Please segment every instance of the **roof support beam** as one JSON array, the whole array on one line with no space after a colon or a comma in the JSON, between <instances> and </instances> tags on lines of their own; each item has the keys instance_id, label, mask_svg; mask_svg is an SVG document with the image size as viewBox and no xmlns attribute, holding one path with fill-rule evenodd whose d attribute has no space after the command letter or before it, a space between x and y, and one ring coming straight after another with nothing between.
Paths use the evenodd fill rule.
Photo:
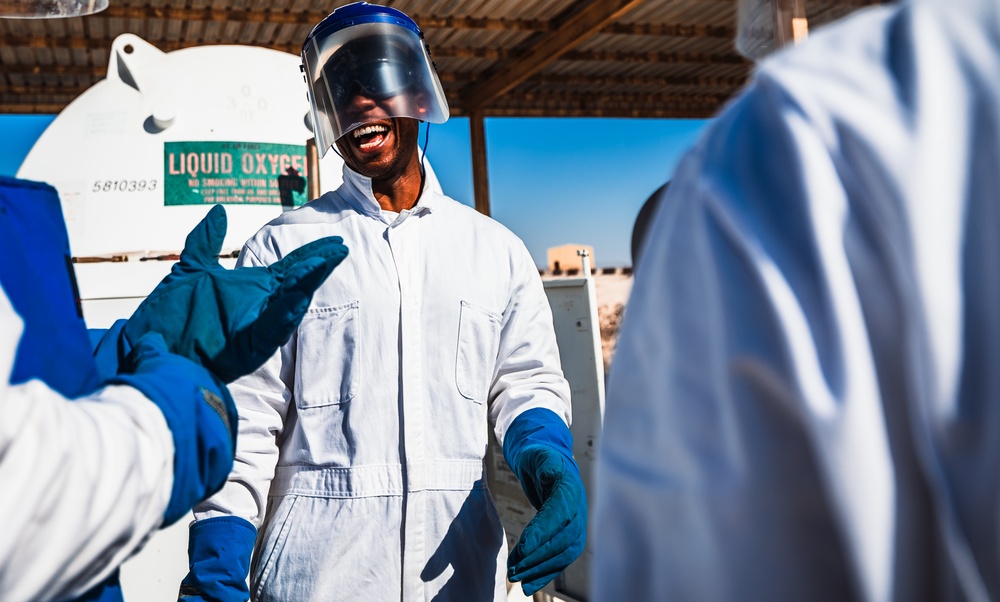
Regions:
<instances>
[{"instance_id":1,"label":"roof support beam","mask_svg":"<svg viewBox=\"0 0 1000 602\"><path fill-rule=\"evenodd\" d=\"M535 115L603 117L607 116L662 117L666 114L677 117L706 117L719 108L723 103L721 99L710 97L669 97L635 96L631 98L618 98L550 97L506 100L484 110L486 116L512 115L531 116Z\"/></svg>"},{"instance_id":2,"label":"roof support beam","mask_svg":"<svg viewBox=\"0 0 1000 602\"><path fill-rule=\"evenodd\" d=\"M102 79L106 76L107 70L107 66L74 65L0 64L0 74L5 75L43 75L50 76L59 75L82 76Z\"/></svg>"},{"instance_id":3,"label":"roof support beam","mask_svg":"<svg viewBox=\"0 0 1000 602\"><path fill-rule=\"evenodd\" d=\"M475 208L481 213L487 216L491 215L485 136L484 117L483 112L474 112L469 115L471 147Z\"/></svg>"},{"instance_id":4,"label":"roof support beam","mask_svg":"<svg viewBox=\"0 0 1000 602\"><path fill-rule=\"evenodd\" d=\"M14 103L4 101L0 103L0 113L15 114L57 114L63 110L70 100L62 103L40 103L22 102Z\"/></svg>"},{"instance_id":5,"label":"roof support beam","mask_svg":"<svg viewBox=\"0 0 1000 602\"><path fill-rule=\"evenodd\" d=\"M626 76L549 75L548 75L534 75L523 83L534 87L543 86L578 86L592 88L596 86L632 86L649 87L658 89L674 87L715 88L738 88L746 84L747 80L745 76L733 77L669 76L662 77ZM439 72L439 78L442 83L453 83L474 82L477 75L473 72Z\"/></svg>"},{"instance_id":6,"label":"roof support beam","mask_svg":"<svg viewBox=\"0 0 1000 602\"><path fill-rule=\"evenodd\" d=\"M604 51L574 51L570 50L552 60L579 61L590 61L675 64L680 63L705 63L735 65L750 65L745 58L737 54L715 54L684 52L626 52ZM491 60L515 59L515 53L504 49L453 47L439 47L432 50L433 58L477 58Z\"/></svg>"},{"instance_id":7,"label":"roof support beam","mask_svg":"<svg viewBox=\"0 0 1000 602\"><path fill-rule=\"evenodd\" d=\"M263 23L312 25L322 20L328 13L321 11L280 11L245 9L182 8L165 6L124 6L113 3L99 16L105 18L183 20L183 21ZM413 18L422 29L483 30L529 32L550 32L558 29L557 24L551 20L533 19L509 19L488 17L454 16L441 17L432 15L412 14ZM611 23L600 32L609 34L666 36L690 38L712 38L731 39L734 35L732 28L727 26L692 24L642 23Z\"/></svg>"},{"instance_id":8,"label":"roof support beam","mask_svg":"<svg viewBox=\"0 0 1000 602\"><path fill-rule=\"evenodd\" d=\"M680 63L702 63L732 65L749 65L747 59L737 54L714 54L683 52L626 52L604 51L572 51L564 53L560 58L567 61L597 61L612 62L673 64Z\"/></svg>"},{"instance_id":9,"label":"roof support beam","mask_svg":"<svg viewBox=\"0 0 1000 602\"><path fill-rule=\"evenodd\" d=\"M313 25L319 22L328 15L328 11L280 11L225 8L225 9L140 6L124 6L113 4L99 15L108 18L156 19L213 22L224 22L263 23ZM412 14L411 17L424 29L439 29L515 31L540 32L550 31L554 28L549 21L536 19L508 19L484 17L438 17L431 15Z\"/></svg>"},{"instance_id":10,"label":"roof support beam","mask_svg":"<svg viewBox=\"0 0 1000 602\"><path fill-rule=\"evenodd\" d=\"M58 37L19 35L4 35L3 40L4 46L11 48L21 47L28 48L98 50L110 51L114 38L106 36L102 37ZM189 40L185 41L156 39L152 38L145 40L165 53L185 48L208 45L237 44L237 41L217 40L210 42L203 42L196 40ZM254 45L297 54L301 51L301 44L272 44L260 43Z\"/></svg>"},{"instance_id":11,"label":"roof support beam","mask_svg":"<svg viewBox=\"0 0 1000 602\"><path fill-rule=\"evenodd\" d=\"M665 77L617 76L550 75L535 75L523 83L539 86L549 85L560 86L574 85L585 86L603 85L616 86L641 86L661 88L669 87L722 88L738 88L746 83L746 77L721 77L673 76ZM71 65L48 65L0 64L0 75L38 75L53 76L60 75L81 76L97 79L106 78L107 66ZM439 77L443 83L457 83L474 81L476 76L472 73L440 72Z\"/></svg>"},{"instance_id":12,"label":"roof support beam","mask_svg":"<svg viewBox=\"0 0 1000 602\"><path fill-rule=\"evenodd\" d=\"M599 85L616 86L636 86L651 87L659 89L671 87L720 88L736 88L746 85L747 77L719 77L681 76L659 77L627 76L596 76L574 75L538 75L528 79L526 83L541 86L549 85L558 86L582 86L591 87Z\"/></svg>"},{"instance_id":13,"label":"roof support beam","mask_svg":"<svg viewBox=\"0 0 1000 602\"><path fill-rule=\"evenodd\" d=\"M641 117L708 117L732 96L727 94L599 93L564 93L512 93L488 107L481 109L484 117L505 116L618 116ZM459 106L452 110L453 115L471 115Z\"/></svg>"},{"instance_id":14,"label":"roof support beam","mask_svg":"<svg viewBox=\"0 0 1000 602\"><path fill-rule=\"evenodd\" d=\"M605 34L664 36L672 37L733 39L735 35L733 28L728 26L706 25L699 24L695 25L655 23L612 23L600 31Z\"/></svg>"},{"instance_id":15,"label":"roof support beam","mask_svg":"<svg viewBox=\"0 0 1000 602\"><path fill-rule=\"evenodd\" d=\"M486 105L496 98L547 66L571 49L594 35L640 4L643 0L594 0L582 10L570 18L555 31L545 35L523 55L495 73L487 81L468 90L463 94L466 105L475 109Z\"/></svg>"},{"instance_id":16,"label":"roof support beam","mask_svg":"<svg viewBox=\"0 0 1000 602\"><path fill-rule=\"evenodd\" d=\"M558 92L544 93L529 92L512 94L499 101L496 106L502 106L505 101L536 103L548 103L555 102L576 104L581 103L594 105L623 103L654 105L696 104L717 103L723 102L730 96L726 94L708 94L704 93L686 94L634 93L617 92L611 93L578 92L580 93Z\"/></svg>"},{"instance_id":17,"label":"roof support beam","mask_svg":"<svg viewBox=\"0 0 1000 602\"><path fill-rule=\"evenodd\" d=\"M577 93L554 92L550 93L513 93L482 109L485 116L496 116L492 109L502 110L511 107L570 109L577 115L600 115L602 107L616 107L629 106L634 108L640 113L648 111L653 113L657 109L675 109L687 106L710 106L717 110L730 98L732 94L669 94L647 93ZM453 112L468 115L474 112L458 104L453 95L448 94L449 102L454 108Z\"/></svg>"},{"instance_id":18,"label":"roof support beam","mask_svg":"<svg viewBox=\"0 0 1000 602\"><path fill-rule=\"evenodd\" d=\"M569 107L548 107L542 108L535 106L515 107L491 107L482 110L486 117L531 117L546 118L571 117L646 118L669 119L701 119L713 117L717 112L719 107L706 105L683 108L639 108L631 106L615 107L605 106L588 109L584 109ZM462 111L453 111L452 116L463 116Z\"/></svg>"},{"instance_id":19,"label":"roof support beam","mask_svg":"<svg viewBox=\"0 0 1000 602\"><path fill-rule=\"evenodd\" d=\"M5 94L12 94L21 96L28 95L36 95L53 96L68 95L74 98L88 89L90 85L43 86L21 85L0 85L0 95Z\"/></svg>"},{"instance_id":20,"label":"roof support beam","mask_svg":"<svg viewBox=\"0 0 1000 602\"><path fill-rule=\"evenodd\" d=\"M556 60L675 64L680 63L701 63L731 65L749 65L748 60L737 54L716 54L681 52L614 52L592 51L567 51L558 56L554 56L549 63ZM55 48L97 50L109 50L114 40L110 37L93 37L83 38L65 37L53 38L44 36L6 35L3 40L5 46L12 48ZM513 53L503 49L448 47L433 48L433 58L478 58L490 60L514 59ZM150 39L146 40L165 53L189 47L220 44L232 44L237 42L223 40L208 42ZM256 45L298 55L301 49L301 44L265 43ZM43 71L50 69L46 66Z\"/></svg>"}]
</instances>

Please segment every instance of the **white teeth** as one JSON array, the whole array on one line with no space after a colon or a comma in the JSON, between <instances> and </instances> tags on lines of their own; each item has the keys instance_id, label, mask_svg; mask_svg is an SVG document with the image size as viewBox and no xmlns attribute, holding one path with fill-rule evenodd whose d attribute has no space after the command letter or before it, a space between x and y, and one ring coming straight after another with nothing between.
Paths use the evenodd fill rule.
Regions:
<instances>
[{"instance_id":1,"label":"white teeth","mask_svg":"<svg viewBox=\"0 0 1000 602\"><path fill-rule=\"evenodd\" d=\"M382 133L387 132L389 128L383 125L368 125L354 130L353 135L354 138L358 138L365 135L376 133Z\"/></svg>"}]
</instances>

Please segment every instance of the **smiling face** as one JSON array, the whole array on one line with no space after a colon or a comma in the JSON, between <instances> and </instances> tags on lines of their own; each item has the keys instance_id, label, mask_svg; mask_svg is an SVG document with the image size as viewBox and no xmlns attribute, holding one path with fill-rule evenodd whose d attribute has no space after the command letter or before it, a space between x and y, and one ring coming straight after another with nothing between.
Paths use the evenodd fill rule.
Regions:
<instances>
[{"instance_id":1,"label":"smiling face","mask_svg":"<svg viewBox=\"0 0 1000 602\"><path fill-rule=\"evenodd\" d=\"M393 111L385 103L392 103L394 99L378 102L359 95L353 99L350 109L355 115L351 121L366 123L341 137L335 142L346 163L352 170L377 182L389 183L406 175L409 170L419 171L418 144L419 120L407 118L389 118Z\"/></svg>"}]
</instances>

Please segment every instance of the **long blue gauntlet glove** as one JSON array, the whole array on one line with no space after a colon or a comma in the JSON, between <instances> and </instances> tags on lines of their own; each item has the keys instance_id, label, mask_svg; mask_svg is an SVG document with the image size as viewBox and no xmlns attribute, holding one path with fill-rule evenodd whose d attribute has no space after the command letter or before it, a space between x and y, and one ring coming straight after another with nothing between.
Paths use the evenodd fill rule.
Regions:
<instances>
[{"instance_id":1,"label":"long blue gauntlet glove","mask_svg":"<svg viewBox=\"0 0 1000 602\"><path fill-rule=\"evenodd\" d=\"M291 335L305 314L314 292L348 253L340 237L329 237L304 245L271 266L225 269L218 262L217 257L223 243L227 227L226 214L221 205L216 205L188 236L179 262L143 302L128 321L123 332L127 343L132 345L148 332L159 332L164 338L170 351L202 364L227 383L260 367Z\"/></svg>"},{"instance_id":2,"label":"long blue gauntlet glove","mask_svg":"<svg viewBox=\"0 0 1000 602\"><path fill-rule=\"evenodd\" d=\"M234 459L238 416L235 405L225 385L203 367L181 356L169 353L163 338L157 333L149 333L137 342L126 360L127 373L110 379L109 383L129 385L137 389L159 407L171 432L174 443L174 478L171 495L164 516L164 526L171 524L183 516L195 505L221 488L232 468Z\"/></svg>"},{"instance_id":3,"label":"long blue gauntlet glove","mask_svg":"<svg viewBox=\"0 0 1000 602\"><path fill-rule=\"evenodd\" d=\"M241 518L233 516L220 516L193 522L189 530L189 572L181 583L178 599L184 602L245 602L251 597L246 583L257 532L251 523Z\"/></svg>"},{"instance_id":4,"label":"long blue gauntlet glove","mask_svg":"<svg viewBox=\"0 0 1000 602\"><path fill-rule=\"evenodd\" d=\"M504 436L504 455L508 464L519 479L526 496L538 512L526 526L518 542L508 555L508 579L513 582L521 581L523 593L529 596L537 592L580 556L585 546L587 522L587 500L578 467L572 457L572 437L565 423L554 413L546 409L537 408L526 411L516 418Z\"/></svg>"}]
</instances>

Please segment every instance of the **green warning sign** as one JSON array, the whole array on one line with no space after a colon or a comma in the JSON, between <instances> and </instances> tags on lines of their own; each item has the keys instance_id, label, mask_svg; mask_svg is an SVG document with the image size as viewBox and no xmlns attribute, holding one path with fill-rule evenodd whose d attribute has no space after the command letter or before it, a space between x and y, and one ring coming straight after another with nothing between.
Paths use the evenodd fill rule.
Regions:
<instances>
[{"instance_id":1,"label":"green warning sign","mask_svg":"<svg viewBox=\"0 0 1000 602\"><path fill-rule=\"evenodd\" d=\"M164 205L241 204L298 206L307 202L307 186L306 149L304 145L240 142L200 141L164 142Z\"/></svg>"}]
</instances>

